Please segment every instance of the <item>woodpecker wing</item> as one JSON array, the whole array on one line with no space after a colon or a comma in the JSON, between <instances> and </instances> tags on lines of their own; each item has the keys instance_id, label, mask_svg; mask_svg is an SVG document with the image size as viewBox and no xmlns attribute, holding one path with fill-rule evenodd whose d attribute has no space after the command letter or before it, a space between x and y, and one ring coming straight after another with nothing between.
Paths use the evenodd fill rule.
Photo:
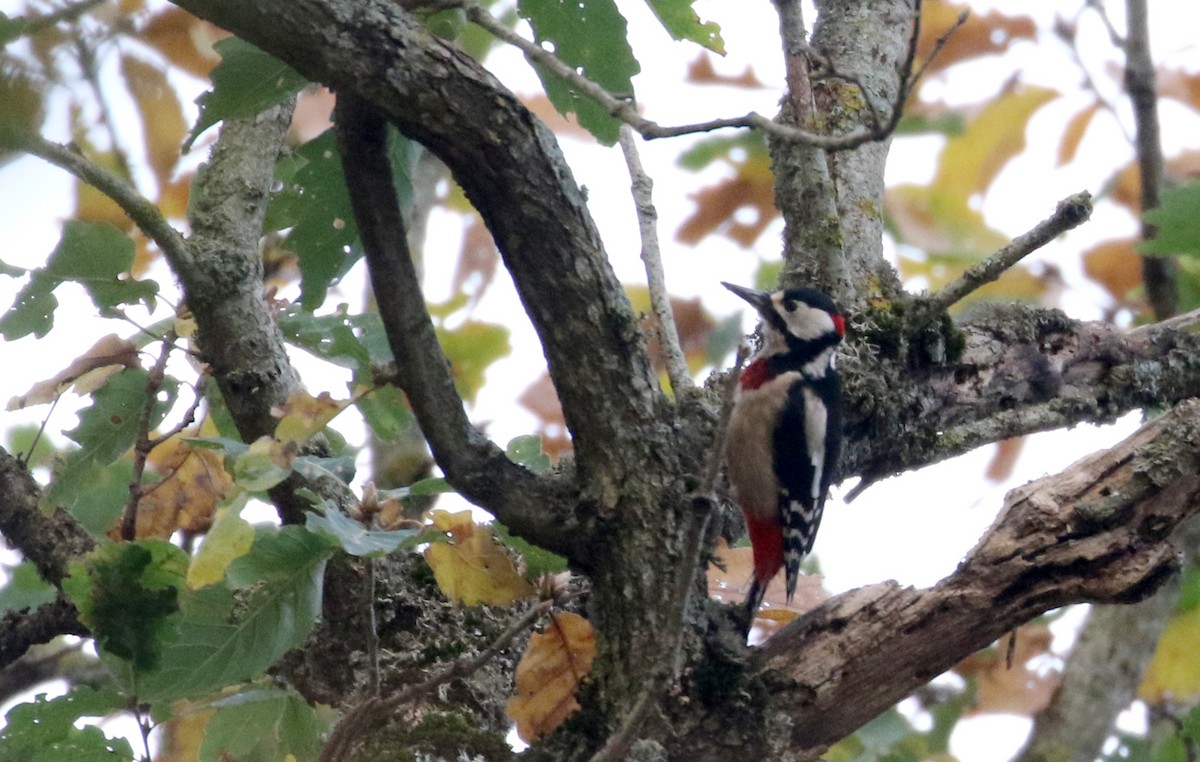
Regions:
<instances>
[{"instance_id":1,"label":"woodpecker wing","mask_svg":"<svg viewBox=\"0 0 1200 762\"><path fill-rule=\"evenodd\" d=\"M788 398L774 434L775 473L780 486L779 509L783 535L783 546L787 596L790 602L796 586L800 562L811 550L820 524L827 493L840 452L840 425L837 377L831 373L819 379L799 379L788 389Z\"/></svg>"}]
</instances>

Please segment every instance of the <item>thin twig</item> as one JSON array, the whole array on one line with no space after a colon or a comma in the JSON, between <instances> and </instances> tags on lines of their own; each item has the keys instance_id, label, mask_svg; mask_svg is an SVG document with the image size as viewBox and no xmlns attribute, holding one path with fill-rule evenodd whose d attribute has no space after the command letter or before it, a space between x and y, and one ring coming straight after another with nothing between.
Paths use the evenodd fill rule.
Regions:
<instances>
[{"instance_id":1,"label":"thin twig","mask_svg":"<svg viewBox=\"0 0 1200 762\"><path fill-rule=\"evenodd\" d=\"M656 320L660 350L664 359L668 378L675 395L694 387L681 346L665 279L657 230L658 215L652 199L653 180L644 172L632 130L628 125L621 125L619 139L631 180L631 187L637 214L642 245L641 256L644 264L652 309Z\"/></svg>"},{"instance_id":2,"label":"thin twig","mask_svg":"<svg viewBox=\"0 0 1200 762\"><path fill-rule=\"evenodd\" d=\"M134 471L129 488L130 496L123 515L121 527L121 540L132 541L136 539L136 524L138 503L143 495L142 480L148 456L153 444L149 433L150 423L157 400L157 394L165 378L166 365L170 355L175 337L173 331L169 331L163 342L163 349L158 359L148 375L146 386L146 398L141 413L134 452Z\"/></svg>"},{"instance_id":3,"label":"thin twig","mask_svg":"<svg viewBox=\"0 0 1200 762\"><path fill-rule=\"evenodd\" d=\"M191 259L184 237L167 222L160 209L125 181L85 157L81 153L66 146L48 141L36 134L21 129L0 127L0 146L25 152L39 157L89 183L117 204L145 235L157 244L175 272L190 264Z\"/></svg>"},{"instance_id":4,"label":"thin twig","mask_svg":"<svg viewBox=\"0 0 1200 762\"><path fill-rule=\"evenodd\" d=\"M362 735L360 731L371 726L380 715L391 712L429 693L450 680L468 677L485 665L510 643L515 638L530 627L557 603L570 598L566 596L539 602L518 618L487 647L476 656L457 660L432 678L385 697L371 697L350 711L336 727L320 757L321 762L339 762L351 751Z\"/></svg>"},{"instance_id":5,"label":"thin twig","mask_svg":"<svg viewBox=\"0 0 1200 762\"><path fill-rule=\"evenodd\" d=\"M719 478L728 432L728 426L733 407L735 394L742 369L749 354L749 346L744 341L739 344L735 357L734 365L723 382L721 400L721 406L718 416L717 426L714 435L714 442L709 454L704 480L704 489L707 495L715 495L717 482Z\"/></svg>"},{"instance_id":6,"label":"thin twig","mask_svg":"<svg viewBox=\"0 0 1200 762\"><path fill-rule=\"evenodd\" d=\"M970 268L954 281L919 303L909 322L910 331L918 331L946 310L982 286L997 279L1026 256L1044 245L1060 234L1076 227L1089 219L1092 211L1091 194L1085 190L1059 202L1053 215L1039 223L1028 232L1017 237L982 262Z\"/></svg>"},{"instance_id":7,"label":"thin twig","mask_svg":"<svg viewBox=\"0 0 1200 762\"><path fill-rule=\"evenodd\" d=\"M81 69L85 79L93 93L99 108L99 120L109 138L112 154L122 175L127 179L131 176L130 164L127 153L121 145L115 124L115 118L110 104L102 86L94 49L82 30L76 30L75 44Z\"/></svg>"},{"instance_id":8,"label":"thin twig","mask_svg":"<svg viewBox=\"0 0 1200 762\"><path fill-rule=\"evenodd\" d=\"M1161 321L1140 325L1128 331L1132 335L1163 329L1176 330L1185 330L1190 329L1200 324L1200 308L1177 315Z\"/></svg>"},{"instance_id":9,"label":"thin twig","mask_svg":"<svg viewBox=\"0 0 1200 762\"><path fill-rule=\"evenodd\" d=\"M756 128L776 138L806 144L829 151L846 150L887 138L891 129L880 130L863 128L837 135L826 135L773 121L756 112L750 112L740 117L722 118L687 125L663 126L640 115L633 100L617 97L579 73L552 53L514 32L472 0L436 0L423 5L428 8L461 8L468 19L501 40L520 49L528 59L568 82L572 87L597 102L612 116L629 125L647 140L708 132L725 128ZM898 122L905 98L901 96L893 106L893 113L887 124L893 125Z\"/></svg>"},{"instance_id":10,"label":"thin twig","mask_svg":"<svg viewBox=\"0 0 1200 762\"><path fill-rule=\"evenodd\" d=\"M372 697L378 697L380 690L380 674L379 635L375 604L377 578L376 559L368 557L366 563L367 582L365 591L367 614L367 629L368 689Z\"/></svg>"},{"instance_id":11,"label":"thin twig","mask_svg":"<svg viewBox=\"0 0 1200 762\"><path fill-rule=\"evenodd\" d=\"M622 722L621 726L607 740L603 748L591 757L589 762L607 762L626 759L632 737L640 725L652 703L653 693L648 687L640 693L633 706Z\"/></svg>"},{"instance_id":12,"label":"thin twig","mask_svg":"<svg viewBox=\"0 0 1200 762\"><path fill-rule=\"evenodd\" d=\"M1163 175L1163 157L1157 108L1156 76L1149 45L1147 0L1126 0L1127 24L1128 32L1124 47L1126 55L1125 86L1133 106L1136 128L1136 150L1140 176L1141 207L1142 213L1160 206L1159 193ZM1171 257L1143 255L1142 260L1143 280L1147 297L1157 320L1169 318L1178 311L1179 299L1175 278L1176 264ZM1157 227L1144 221L1143 217L1141 232L1143 240L1149 241L1157 237Z\"/></svg>"}]
</instances>

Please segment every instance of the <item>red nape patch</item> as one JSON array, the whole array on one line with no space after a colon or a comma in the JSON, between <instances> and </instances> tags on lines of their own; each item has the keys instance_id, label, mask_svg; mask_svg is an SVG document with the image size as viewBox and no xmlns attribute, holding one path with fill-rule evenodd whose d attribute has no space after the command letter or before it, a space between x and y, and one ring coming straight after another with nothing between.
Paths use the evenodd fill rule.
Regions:
<instances>
[{"instance_id":1,"label":"red nape patch","mask_svg":"<svg viewBox=\"0 0 1200 762\"><path fill-rule=\"evenodd\" d=\"M845 322L843 317L838 314L833 314L832 317L835 329L839 336L845 336Z\"/></svg>"},{"instance_id":2,"label":"red nape patch","mask_svg":"<svg viewBox=\"0 0 1200 762\"><path fill-rule=\"evenodd\" d=\"M782 537L782 528L776 521L759 519L744 511L748 532L752 545L756 580L765 585L777 574L784 564Z\"/></svg>"},{"instance_id":3,"label":"red nape patch","mask_svg":"<svg viewBox=\"0 0 1200 762\"><path fill-rule=\"evenodd\" d=\"M766 360L760 359L753 362L743 370L740 379L740 385L743 390L751 390L759 388L771 380L773 376L770 372Z\"/></svg>"}]
</instances>

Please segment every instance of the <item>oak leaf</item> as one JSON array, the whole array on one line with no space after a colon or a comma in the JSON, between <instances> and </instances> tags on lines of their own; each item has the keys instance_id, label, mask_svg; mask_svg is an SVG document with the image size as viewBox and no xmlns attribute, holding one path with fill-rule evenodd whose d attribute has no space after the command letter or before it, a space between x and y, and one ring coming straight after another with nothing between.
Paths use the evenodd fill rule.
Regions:
<instances>
[{"instance_id":1,"label":"oak leaf","mask_svg":"<svg viewBox=\"0 0 1200 762\"><path fill-rule=\"evenodd\" d=\"M587 620L575 613L563 612L551 614L551 623L543 632L533 634L515 672L515 693L507 705L507 716L516 723L518 735L524 740L531 743L552 731L580 707L575 697L581 680L590 672L595 653L595 631Z\"/></svg>"},{"instance_id":2,"label":"oak leaf","mask_svg":"<svg viewBox=\"0 0 1200 762\"><path fill-rule=\"evenodd\" d=\"M431 543L425 552L426 561L433 571L439 588L453 602L473 606L483 603L491 605L506 606L533 593L532 585L519 574L511 559L496 541L489 526L475 524L470 511L452 513L438 510L433 512L434 527L449 534L450 541Z\"/></svg>"}]
</instances>

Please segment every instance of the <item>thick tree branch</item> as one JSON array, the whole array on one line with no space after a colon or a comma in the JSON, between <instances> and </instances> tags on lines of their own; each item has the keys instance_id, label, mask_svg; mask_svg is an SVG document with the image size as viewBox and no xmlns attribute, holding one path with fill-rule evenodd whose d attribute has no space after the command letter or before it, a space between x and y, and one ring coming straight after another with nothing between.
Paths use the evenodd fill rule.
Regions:
<instances>
[{"instance_id":1,"label":"thick tree branch","mask_svg":"<svg viewBox=\"0 0 1200 762\"><path fill-rule=\"evenodd\" d=\"M1057 311L1011 305L982 308L956 329L962 350L953 361L930 365L920 370L890 361L872 363L852 354L845 357L842 365L847 391L847 444L842 476L861 475L867 483L948 458L1001 439L1088 422L1110 422L1130 410L1173 403L1200 394L1200 337L1184 331L1152 326L1129 332L1104 324L1074 321Z\"/></svg>"},{"instance_id":2,"label":"thick tree branch","mask_svg":"<svg viewBox=\"0 0 1200 762\"><path fill-rule=\"evenodd\" d=\"M1149 47L1148 6L1146 0L1126 0L1128 33L1124 45L1126 57L1125 86L1132 102L1136 125L1136 150L1140 174L1142 212L1159 207L1159 192L1163 175L1163 158L1157 107L1156 74ZM1175 264L1171 258L1157 256L1143 256L1143 278L1147 295L1156 319L1161 320L1173 316L1178 310L1178 295L1175 280ZM1142 222L1142 240L1151 240L1157 236L1156 226Z\"/></svg>"},{"instance_id":3,"label":"thick tree branch","mask_svg":"<svg viewBox=\"0 0 1200 762\"><path fill-rule=\"evenodd\" d=\"M78 620L75 607L60 593L57 599L34 610L8 611L0 617L0 669L8 666L27 653L31 647L48 642L60 635L90 636L90 632Z\"/></svg>"},{"instance_id":4,"label":"thick tree branch","mask_svg":"<svg viewBox=\"0 0 1200 762\"><path fill-rule=\"evenodd\" d=\"M792 718L792 748L813 749L840 739L970 653L984 647L1014 627L1051 608L1083 601L1128 602L1144 598L1177 570L1177 558L1168 538L1176 526L1200 509L1200 402L1190 400L1151 422L1111 450L1086 457L1063 472L1009 492L998 519L954 573L930 589L903 588L892 582L861 588L831 599L768 641L754 661L764 680L774 687L770 707ZM707 758L718 758L724 750L714 749Z\"/></svg>"},{"instance_id":5,"label":"thick tree branch","mask_svg":"<svg viewBox=\"0 0 1200 762\"><path fill-rule=\"evenodd\" d=\"M66 575L68 562L94 548L94 541L72 516L58 507L51 513L43 513L39 507L41 489L24 464L0 447L0 533L8 544L36 566L43 580L58 587Z\"/></svg>"},{"instance_id":6,"label":"thick tree branch","mask_svg":"<svg viewBox=\"0 0 1200 762\"><path fill-rule=\"evenodd\" d=\"M336 118L338 141L345 177L365 253L378 308L395 361L395 381L405 393L436 460L450 483L466 497L487 509L516 532L541 545L560 551L573 549L576 533L568 531L565 517L557 514L538 491L537 478L507 458L500 448L477 431L468 420L429 316L407 241L407 235L386 155L387 123L368 104L348 94L339 95Z\"/></svg>"},{"instance_id":7,"label":"thick tree branch","mask_svg":"<svg viewBox=\"0 0 1200 762\"><path fill-rule=\"evenodd\" d=\"M269 0L253 3L232 3L221 0L180 0L179 6L226 28L285 61L307 77L371 102L404 134L422 143L448 165L491 231L539 337L572 434L580 470L601 482L595 485L604 504L617 500L621 476L642 467L645 458L639 446L662 398L634 314L607 259L592 218L551 133L507 90L475 61L434 36L396 4L382 0L348 3L331 0Z\"/></svg>"}]
</instances>

